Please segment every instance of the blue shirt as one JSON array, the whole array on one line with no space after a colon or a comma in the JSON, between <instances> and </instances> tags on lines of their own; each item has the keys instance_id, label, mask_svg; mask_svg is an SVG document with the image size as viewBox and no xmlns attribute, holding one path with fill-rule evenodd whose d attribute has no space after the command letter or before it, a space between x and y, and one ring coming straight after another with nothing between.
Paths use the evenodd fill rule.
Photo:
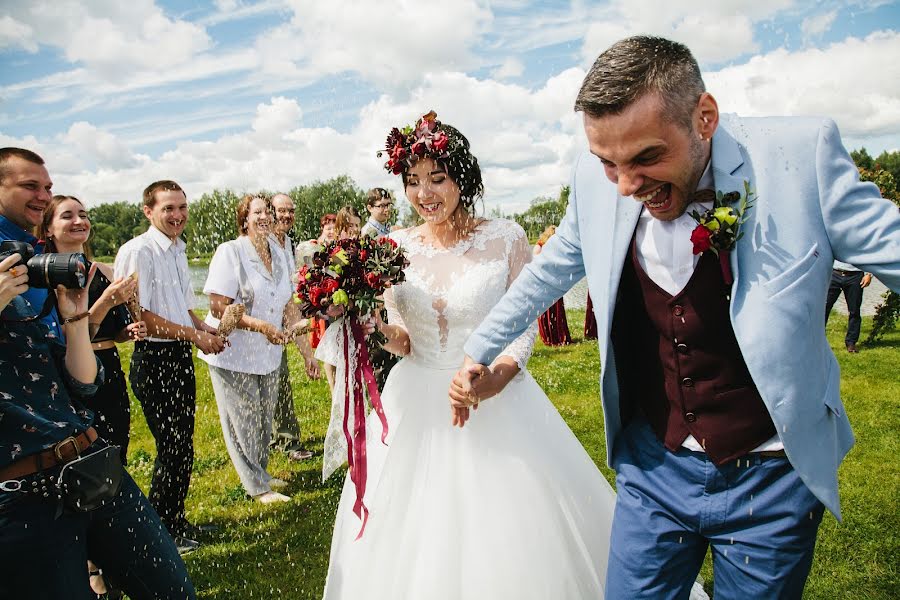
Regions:
<instances>
[{"instance_id":1,"label":"blue shirt","mask_svg":"<svg viewBox=\"0 0 900 600\"><path fill-rule=\"evenodd\" d=\"M86 384L74 379L65 368L65 346L55 337L49 335L48 327L41 321L15 322L35 314L28 302L17 295L0 315L0 443L0 469L23 457L48 449L68 437L77 435L88 429L93 421L93 414L81 404L80 399L94 394L104 377L103 369L98 359L98 373L94 383Z\"/></svg>"},{"instance_id":2,"label":"blue shirt","mask_svg":"<svg viewBox=\"0 0 900 600\"><path fill-rule=\"evenodd\" d=\"M22 229L4 216L0 214L0 240L12 240L25 242L33 246L36 254L42 254L44 250L43 244L38 244L38 239L30 233ZM31 306L35 312L40 312L49 293L47 289L30 287L21 297L25 299ZM55 306L50 313L41 320L47 324L51 333L61 340L64 338Z\"/></svg>"}]
</instances>

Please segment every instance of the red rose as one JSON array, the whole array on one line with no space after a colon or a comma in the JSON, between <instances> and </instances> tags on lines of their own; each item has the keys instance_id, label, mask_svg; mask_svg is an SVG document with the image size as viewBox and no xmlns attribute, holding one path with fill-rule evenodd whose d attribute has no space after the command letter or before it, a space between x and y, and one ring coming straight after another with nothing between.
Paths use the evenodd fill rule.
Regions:
<instances>
[{"instance_id":1,"label":"red rose","mask_svg":"<svg viewBox=\"0 0 900 600\"><path fill-rule=\"evenodd\" d=\"M394 239L387 237L382 237L381 239L392 246L395 249L398 245Z\"/></svg>"},{"instance_id":2,"label":"red rose","mask_svg":"<svg viewBox=\"0 0 900 600\"><path fill-rule=\"evenodd\" d=\"M335 279L331 278L325 278L322 283L321 288L324 293L331 294L339 289L339 283Z\"/></svg>"},{"instance_id":3,"label":"red rose","mask_svg":"<svg viewBox=\"0 0 900 600\"><path fill-rule=\"evenodd\" d=\"M391 170L392 174L397 175L403 173L404 169L404 161L395 161L392 159L388 164Z\"/></svg>"},{"instance_id":4,"label":"red rose","mask_svg":"<svg viewBox=\"0 0 900 600\"><path fill-rule=\"evenodd\" d=\"M705 226L697 224L699 225L693 230L690 238L693 244L693 254L697 255L710 249L712 245L711 242L711 233Z\"/></svg>"},{"instance_id":5,"label":"red rose","mask_svg":"<svg viewBox=\"0 0 900 600\"><path fill-rule=\"evenodd\" d=\"M425 141L421 139L413 144L410 149L412 153L417 156L421 156L425 155L428 149Z\"/></svg>"},{"instance_id":6,"label":"red rose","mask_svg":"<svg viewBox=\"0 0 900 600\"><path fill-rule=\"evenodd\" d=\"M367 259L367 251L363 249L360 249L359 254L359 260L364 261Z\"/></svg>"},{"instance_id":7,"label":"red rose","mask_svg":"<svg viewBox=\"0 0 900 600\"><path fill-rule=\"evenodd\" d=\"M365 278L366 282L370 287L375 288L379 287L380 280L380 276L373 272L369 272L365 274Z\"/></svg>"},{"instance_id":8,"label":"red rose","mask_svg":"<svg viewBox=\"0 0 900 600\"><path fill-rule=\"evenodd\" d=\"M438 152L444 152L447 148L449 144L449 138L445 132L439 131L433 136L432 141L432 145L434 149Z\"/></svg>"},{"instance_id":9,"label":"red rose","mask_svg":"<svg viewBox=\"0 0 900 600\"><path fill-rule=\"evenodd\" d=\"M323 292L322 288L315 286L310 289L309 294L309 300L312 305L317 307L320 306L320 297Z\"/></svg>"}]
</instances>

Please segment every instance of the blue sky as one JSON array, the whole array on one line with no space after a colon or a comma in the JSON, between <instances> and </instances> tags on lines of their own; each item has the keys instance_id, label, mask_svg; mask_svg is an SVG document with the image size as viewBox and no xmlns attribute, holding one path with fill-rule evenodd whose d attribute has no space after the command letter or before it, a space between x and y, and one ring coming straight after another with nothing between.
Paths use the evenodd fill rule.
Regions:
<instances>
[{"instance_id":1,"label":"blue sky","mask_svg":"<svg viewBox=\"0 0 900 600\"><path fill-rule=\"evenodd\" d=\"M401 192L398 182L384 173L375 155L391 125L405 124L430 109L468 135L485 170L486 206L519 211L538 195L553 195L568 179L572 159L585 145L580 123L571 106L581 80L594 57L616 39L636 33L660 34L689 44L699 59L708 85L724 111L748 115L817 114L836 118L849 149L864 145L874 154L900 147L900 3L875 0L801 2L786 0L679 2L652 0L550 2L462 0L440 2L401 0L315 2L311 0L220 0L204 2L36 0L1 4L0 15L0 144L33 147L45 156L58 192L78 195L90 204L114 200L137 200L144 185L162 177L179 180L193 197L224 186L240 191L284 189L347 172L363 187L382 186Z\"/></svg>"}]
</instances>

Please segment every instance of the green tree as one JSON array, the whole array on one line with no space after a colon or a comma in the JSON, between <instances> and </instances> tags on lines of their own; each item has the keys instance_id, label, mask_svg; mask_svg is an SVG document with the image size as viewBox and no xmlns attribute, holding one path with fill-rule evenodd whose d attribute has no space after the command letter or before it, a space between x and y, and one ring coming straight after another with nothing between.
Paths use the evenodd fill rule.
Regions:
<instances>
[{"instance_id":1,"label":"green tree","mask_svg":"<svg viewBox=\"0 0 900 600\"><path fill-rule=\"evenodd\" d=\"M866 339L866 343L876 341L882 337L886 332L894 330L897 322L900 317L900 295L888 289L882 296L883 300L876 308L873 320L873 327ZM898 179L889 171L879 168L872 170L860 168L860 180L874 182L879 188L883 197L890 200L900 208L900 192L897 185Z\"/></svg>"},{"instance_id":2,"label":"green tree","mask_svg":"<svg viewBox=\"0 0 900 600\"><path fill-rule=\"evenodd\" d=\"M236 217L236 208L239 198L238 194L230 190L220 190L216 189L209 193L204 193L199 199L192 201L189 205L189 216L184 235L187 246L187 252L192 256L208 255L214 252L220 243L237 238Z\"/></svg>"},{"instance_id":3,"label":"green tree","mask_svg":"<svg viewBox=\"0 0 900 600\"><path fill-rule=\"evenodd\" d=\"M535 198L527 210L522 213L513 214L512 218L524 229L529 240L534 242L548 225L558 225L565 214L568 204L570 190L569 186L563 186L557 198L541 197Z\"/></svg>"},{"instance_id":4,"label":"green tree","mask_svg":"<svg viewBox=\"0 0 900 600\"><path fill-rule=\"evenodd\" d=\"M140 204L121 201L97 205L88 210L93 226L93 231L90 243L95 256L114 256L120 246L136 235L147 230L148 222L145 218Z\"/></svg>"},{"instance_id":5,"label":"green tree","mask_svg":"<svg viewBox=\"0 0 900 600\"><path fill-rule=\"evenodd\" d=\"M311 184L295 187L288 193L295 202L296 210L296 220L292 238L297 241L313 239L318 237L321 229L320 220L323 215L336 212L345 205L351 205L358 210L364 221L367 214L365 207L365 193L348 175L341 175L325 181L317 181Z\"/></svg>"},{"instance_id":6,"label":"green tree","mask_svg":"<svg viewBox=\"0 0 900 600\"><path fill-rule=\"evenodd\" d=\"M875 161L864 147L850 152L851 157L856 165L858 169L873 169L874 167Z\"/></svg>"},{"instance_id":7,"label":"green tree","mask_svg":"<svg viewBox=\"0 0 900 600\"><path fill-rule=\"evenodd\" d=\"M874 165L866 168L873 170L882 170L890 173L894 180L896 182L900 183L900 151L895 151L891 152L883 151L878 157L874 159Z\"/></svg>"}]
</instances>

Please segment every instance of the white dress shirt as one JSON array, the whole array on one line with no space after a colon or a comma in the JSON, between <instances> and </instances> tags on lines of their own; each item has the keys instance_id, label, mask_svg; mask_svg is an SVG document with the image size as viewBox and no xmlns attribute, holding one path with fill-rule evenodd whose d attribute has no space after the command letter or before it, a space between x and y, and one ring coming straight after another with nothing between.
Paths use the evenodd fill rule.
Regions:
<instances>
[{"instance_id":1,"label":"white dress shirt","mask_svg":"<svg viewBox=\"0 0 900 600\"><path fill-rule=\"evenodd\" d=\"M271 274L267 269L247 236L242 236L234 240L226 242L218 247L210 263L209 272L204 288L206 294L215 293L245 304L248 310L247 315L270 323L281 331L285 308L293 293L288 266L284 256L284 252L273 235L268 238L272 264ZM264 334L236 328L228 337L230 344L220 353L211 356L199 351L197 356L213 366L233 371L258 375L268 374L280 367L283 346L270 343ZM218 328L219 320L209 312L205 320L208 325Z\"/></svg>"},{"instance_id":2,"label":"white dress shirt","mask_svg":"<svg viewBox=\"0 0 900 600\"><path fill-rule=\"evenodd\" d=\"M138 297L141 307L175 324L193 328L194 324L188 312L196 307L196 299L192 288L185 248L185 243L180 237L173 241L158 229L151 225L148 231L125 243L118 251L114 265L115 278L127 277L134 273L138 275ZM148 341L167 342L174 340L161 338L147 337Z\"/></svg>"},{"instance_id":3,"label":"white dress shirt","mask_svg":"<svg viewBox=\"0 0 900 600\"><path fill-rule=\"evenodd\" d=\"M650 279L669 294L674 296L684 289L691 277L698 263L700 255L693 255L693 244L690 239L691 233L698 223L691 216L691 212L696 210L700 214L711 208L713 203L690 203L684 214L672 221L661 221L653 217L646 209L642 210L636 229L636 246L638 262ZM782 450L783 445L777 434L756 448L751 452ZM715 189L709 162L698 184L697 190ZM681 446L693 451L703 452L703 448L693 436L689 435Z\"/></svg>"}]
</instances>

